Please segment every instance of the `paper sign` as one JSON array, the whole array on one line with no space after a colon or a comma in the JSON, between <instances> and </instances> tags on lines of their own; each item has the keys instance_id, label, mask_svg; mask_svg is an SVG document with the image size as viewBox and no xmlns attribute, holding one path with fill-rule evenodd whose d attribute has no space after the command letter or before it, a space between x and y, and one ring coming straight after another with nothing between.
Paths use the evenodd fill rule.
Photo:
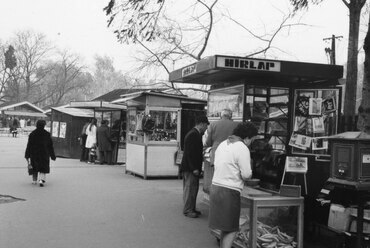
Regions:
<instances>
[{"instance_id":1,"label":"paper sign","mask_svg":"<svg viewBox=\"0 0 370 248\"><path fill-rule=\"evenodd\" d=\"M362 163L370 163L370 154L364 154L362 157Z\"/></svg>"}]
</instances>

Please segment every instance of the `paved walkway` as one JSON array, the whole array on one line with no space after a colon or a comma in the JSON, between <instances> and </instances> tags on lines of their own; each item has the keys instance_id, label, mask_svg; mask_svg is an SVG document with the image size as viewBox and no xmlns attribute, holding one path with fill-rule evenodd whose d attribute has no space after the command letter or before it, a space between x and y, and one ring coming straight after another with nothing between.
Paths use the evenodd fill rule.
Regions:
<instances>
[{"instance_id":1,"label":"paved walkway","mask_svg":"<svg viewBox=\"0 0 370 248\"><path fill-rule=\"evenodd\" d=\"M7 195L24 200L0 204L0 247L9 248L136 248L217 248L215 237L211 236L207 227L207 206L201 202L197 205L204 214L200 219L190 219L183 216L181 212L182 204L182 181L174 179L170 180L144 180L140 178L125 174L123 166L88 165L77 160L58 158L51 166L51 174L47 176L46 186L42 188L31 184L31 177L27 175L26 164L24 153L27 137L0 137L0 195ZM202 198L201 191L198 199Z\"/></svg>"}]
</instances>

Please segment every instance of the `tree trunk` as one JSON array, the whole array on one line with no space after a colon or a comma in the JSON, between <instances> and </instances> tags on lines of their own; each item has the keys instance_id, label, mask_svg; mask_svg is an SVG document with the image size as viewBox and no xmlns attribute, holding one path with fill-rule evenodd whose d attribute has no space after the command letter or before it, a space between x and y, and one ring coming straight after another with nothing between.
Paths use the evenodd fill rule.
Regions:
<instances>
[{"instance_id":1,"label":"tree trunk","mask_svg":"<svg viewBox=\"0 0 370 248\"><path fill-rule=\"evenodd\" d=\"M356 0L352 0L349 5L349 16L350 20L349 29L348 53L347 66L346 82L345 91L344 112L345 124L347 131L352 130L353 124L355 118L356 108L356 92L357 88L358 60L358 43L359 35L360 17L362 6L361 1Z\"/></svg>"},{"instance_id":2,"label":"tree trunk","mask_svg":"<svg viewBox=\"0 0 370 248\"><path fill-rule=\"evenodd\" d=\"M369 20L368 29L364 43L365 58L364 65L364 75L363 82L362 95L362 99L361 104L358 111L359 113L359 117L357 126L359 130L360 130L370 135L370 18Z\"/></svg>"}]
</instances>

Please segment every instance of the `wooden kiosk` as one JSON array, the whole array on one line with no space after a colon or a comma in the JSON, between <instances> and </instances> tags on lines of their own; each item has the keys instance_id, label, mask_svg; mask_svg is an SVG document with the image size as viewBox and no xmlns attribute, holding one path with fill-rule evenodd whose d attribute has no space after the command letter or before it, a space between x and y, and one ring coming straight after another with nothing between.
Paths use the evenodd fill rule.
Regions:
<instances>
[{"instance_id":1,"label":"wooden kiosk","mask_svg":"<svg viewBox=\"0 0 370 248\"><path fill-rule=\"evenodd\" d=\"M257 190L246 186L242 193L242 218L245 218L239 234L235 247L261 247L261 233L256 230L258 226L269 223L271 228L275 230L277 226L279 230L292 238L289 247L303 247L302 231L303 225L303 197L287 197L279 195L279 189L285 166L285 156L308 157L307 186L308 195L315 198L329 176L330 162L327 137L337 133L341 104L341 88L338 81L343 75L343 66L262 59L253 59L242 57L215 55L201 60L195 63L170 73L168 80L175 83L204 84L211 86L208 97L207 115L210 121L219 120L222 109L227 108L232 109L234 121L252 121L258 128L258 140L252 144L251 150L253 176L262 180ZM211 183L214 168L209 168L205 165L205 182ZM245 239L242 232L248 230L249 234L249 238ZM292 212L291 207L295 214L289 219L283 219ZM279 226L283 223L290 223L285 227ZM213 234L217 237L217 231L213 230Z\"/></svg>"},{"instance_id":2,"label":"wooden kiosk","mask_svg":"<svg viewBox=\"0 0 370 248\"><path fill-rule=\"evenodd\" d=\"M68 107L72 108L76 108L90 110L93 112L93 116L98 120L98 125L99 127L102 119L108 120L112 138L114 141L114 145L112 155L112 162L114 163L121 164L125 163L125 157L124 140L122 129L123 124L125 121L126 110L126 106L120 104L116 104L104 101L71 101Z\"/></svg>"},{"instance_id":3,"label":"wooden kiosk","mask_svg":"<svg viewBox=\"0 0 370 248\"><path fill-rule=\"evenodd\" d=\"M199 113L204 113L204 108L207 102L202 100L189 98L183 95L166 94L162 92L144 91L122 100L127 105L127 142L126 147L127 151L126 162L126 173L131 173L142 177L146 179L149 177L167 177L178 176L179 171L175 161L175 154L180 148L185 135L194 125L194 116Z\"/></svg>"}]
</instances>

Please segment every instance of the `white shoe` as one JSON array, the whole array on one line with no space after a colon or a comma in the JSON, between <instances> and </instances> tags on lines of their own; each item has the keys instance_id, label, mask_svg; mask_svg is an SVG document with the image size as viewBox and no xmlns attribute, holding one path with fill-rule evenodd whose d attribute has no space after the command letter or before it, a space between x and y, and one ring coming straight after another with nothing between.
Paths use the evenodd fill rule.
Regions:
<instances>
[{"instance_id":1,"label":"white shoe","mask_svg":"<svg viewBox=\"0 0 370 248\"><path fill-rule=\"evenodd\" d=\"M33 181L32 183L33 185L37 185L37 181Z\"/></svg>"},{"instance_id":2,"label":"white shoe","mask_svg":"<svg viewBox=\"0 0 370 248\"><path fill-rule=\"evenodd\" d=\"M39 180L39 186L42 187L44 186L45 181L43 180Z\"/></svg>"}]
</instances>

